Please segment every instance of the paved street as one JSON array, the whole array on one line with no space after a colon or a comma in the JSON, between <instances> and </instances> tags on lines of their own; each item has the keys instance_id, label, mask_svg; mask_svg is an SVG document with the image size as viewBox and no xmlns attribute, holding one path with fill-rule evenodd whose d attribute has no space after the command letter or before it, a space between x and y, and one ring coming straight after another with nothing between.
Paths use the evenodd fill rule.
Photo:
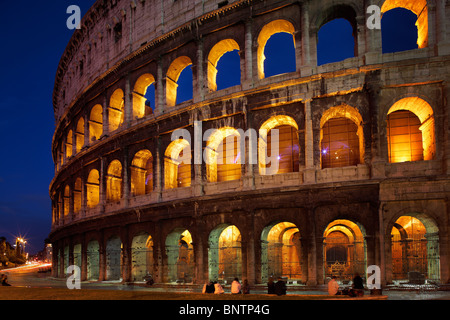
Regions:
<instances>
[{"instance_id":1,"label":"paved street","mask_svg":"<svg viewBox=\"0 0 450 320\"><path fill-rule=\"evenodd\" d=\"M38 273L37 271L44 266L40 265L33 265L11 270L4 270L0 273L8 274L9 283L14 287L43 288L66 288L66 281L63 279L57 279L51 278L49 273ZM164 287L160 286L148 287L136 285L129 285L118 282L81 282L82 289L99 290L116 290L152 292L156 293L178 292L187 293L191 292L198 293L202 292L200 286L182 286L178 287L174 286ZM424 291L420 292L416 291L394 290L383 290L383 295L388 296L388 300L450 300L450 291ZM325 288L322 290L310 290L312 291L295 290L291 287L287 294L312 295L327 295ZM265 287L259 287L253 289L251 293L256 294L265 294ZM229 292L229 288L225 287L225 293Z\"/></svg>"}]
</instances>

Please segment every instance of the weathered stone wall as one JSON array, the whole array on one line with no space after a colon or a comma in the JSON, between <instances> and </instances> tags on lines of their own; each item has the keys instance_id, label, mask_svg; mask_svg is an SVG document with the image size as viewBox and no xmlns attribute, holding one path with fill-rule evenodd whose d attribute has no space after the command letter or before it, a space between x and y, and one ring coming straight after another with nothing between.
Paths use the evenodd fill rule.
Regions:
<instances>
[{"instance_id":1,"label":"weathered stone wall","mask_svg":"<svg viewBox=\"0 0 450 320\"><path fill-rule=\"evenodd\" d=\"M383 283L392 281L390 233L397 218L405 214L420 218L431 234L439 237L440 282L450 281L449 256L449 191L450 140L448 99L450 67L450 28L442 12L450 12L450 6L443 1L428 1L429 27L428 47L391 54L381 54L381 31L366 29L366 7L362 1L346 1L344 6L333 6L333 1L231 1L222 8L218 8L219 1L118 1L96 2L83 20L83 29L75 33L62 58L55 83L54 104L57 126L53 140L55 176L49 188L53 203L53 224L50 236L55 249L54 263L60 262L60 269L54 268L55 275L64 275L64 261L74 262L74 246L81 244L82 277L87 277L87 244L94 239L99 245L99 280L107 279L107 240L117 235L122 241L122 277L125 282L131 280L131 246L134 236L145 231L153 238L154 279L158 282L168 282L168 259L166 239L175 230L188 230L192 236L195 263L194 282L202 284L208 277L208 236L220 225L234 225L241 231L242 277L253 283L261 283L261 235L265 227L276 222L289 221L297 226L301 236L302 282L313 285L323 283L323 251L324 231L333 220L346 219L363 228L367 249L366 265L381 265ZM164 156L174 130L183 128L194 134L194 121L203 121L203 129L228 127L258 130L266 120L279 115L292 117L298 126L299 150L299 171L271 176L260 175L258 165L242 164L242 179L233 181L208 183L206 165L191 165L191 187L166 190L164 183ZM398 100L415 96L428 103L433 110L435 153L432 160L389 164L386 122L388 111ZM321 169L321 122L324 114L333 107L345 109L349 106L357 111L362 120L363 162L357 166ZM269 23L280 19L291 23L295 30L296 72L261 79L258 56L258 35ZM317 66L317 32L324 23L339 17L347 18L356 30L356 56L341 62ZM208 89L208 54L217 42L233 38L240 47L241 85L213 92ZM173 107L166 105L166 74L172 62L180 56L189 57L193 64L194 86L193 99ZM82 150L67 157L64 151L69 130L75 131L79 119L83 118L87 135L91 108L98 104L103 108L103 137L98 141L85 140ZM130 193L131 163L136 153L146 148L153 156L153 193L134 197ZM146 72L154 76L156 91L156 108L154 114L138 119L132 117L132 91L137 79ZM109 100L116 88L124 91L124 125L111 133L107 125ZM108 203L106 196L108 165L118 159L122 166L122 198ZM100 173L100 204L95 208L86 207L87 177L94 168ZM73 190L77 178L82 178L81 211L74 213L74 197L59 198L67 185ZM60 213L68 200L69 215ZM121 38L117 33L121 24Z\"/></svg>"}]
</instances>

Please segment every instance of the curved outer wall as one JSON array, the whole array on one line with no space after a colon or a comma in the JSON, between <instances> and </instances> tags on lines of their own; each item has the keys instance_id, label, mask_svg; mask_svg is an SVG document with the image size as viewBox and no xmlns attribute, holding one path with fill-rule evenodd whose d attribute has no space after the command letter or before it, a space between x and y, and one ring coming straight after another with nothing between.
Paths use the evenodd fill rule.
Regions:
<instances>
[{"instance_id":1,"label":"curved outer wall","mask_svg":"<svg viewBox=\"0 0 450 320\"><path fill-rule=\"evenodd\" d=\"M427 2L428 34L426 47L405 52L381 54L381 31L367 29L366 1L341 1L342 5L333 7L334 1L279 1L235 0L220 8L219 1L97 0L83 19L82 29L75 32L61 60L57 73L53 98L56 126L53 142L55 176L50 186L53 209L53 222L50 238L53 244L53 276L65 276L64 268L75 263L82 267L82 279L88 279L89 242L98 242L98 280L107 280L111 265L106 253L112 236L120 239L120 279L132 282L133 238L142 233L151 235L153 243L152 265L155 282L170 282L168 237L176 230L189 230L192 238L194 268L192 282L202 284L210 275L210 235L220 226L234 225L241 231L241 277L254 284L265 282L262 235L267 226L286 221L298 226L301 238L302 282L311 285L324 284L323 234L331 222L343 219L354 222L363 230L366 249L365 265L381 265L383 284L392 282L391 230L399 216L409 215L419 218L428 228L428 236L438 236L439 282L446 283L450 280L449 200L450 133L449 129L450 27L450 4L440 0L432 0ZM286 116L295 121L300 149L297 172L268 176L260 174L258 165L242 164L240 180L210 183L205 163L192 165L190 187L167 189L165 153L171 142L171 133L177 129L187 129L194 137L194 121L202 121L203 129L228 127L259 130L264 123L275 116ZM391 106L405 98L419 99L431 107L432 139L430 155L422 161L389 163L386 120ZM342 107L337 113L346 116L345 105L357 110L362 162L356 166L321 169L321 122L331 107ZM265 26L276 20L288 21L295 41L296 72L265 78L261 66L258 40ZM352 19L356 32L355 58L317 67L317 32L324 23L338 17ZM233 39L240 49L241 84L224 90L211 89L208 56L214 45L225 39ZM188 57L193 65L193 99L173 106L169 97L171 63L180 57ZM153 157L153 188L148 194L135 196L132 191L133 160L140 150L149 150ZM156 92L156 105L154 113L140 117L133 113L136 81L144 74L153 75ZM116 130L110 130L111 98L116 89L122 89L122 125ZM120 161L121 197L112 201L106 193L113 174L108 169L114 160ZM103 133L96 141L89 138L91 110L96 104L102 107ZM99 203L91 209L87 199L90 191L89 173L98 170ZM290 32L289 28L274 24L274 30ZM380 8L385 1L376 0Z\"/></svg>"}]
</instances>

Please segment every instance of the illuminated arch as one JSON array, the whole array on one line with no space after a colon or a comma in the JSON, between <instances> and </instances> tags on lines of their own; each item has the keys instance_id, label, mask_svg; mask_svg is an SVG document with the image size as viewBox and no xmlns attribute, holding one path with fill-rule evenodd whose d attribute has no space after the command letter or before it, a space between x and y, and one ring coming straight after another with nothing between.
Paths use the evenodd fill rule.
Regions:
<instances>
[{"instance_id":1,"label":"illuminated arch","mask_svg":"<svg viewBox=\"0 0 450 320\"><path fill-rule=\"evenodd\" d=\"M73 154L73 134L72 130L70 130L67 135L66 142L66 159L69 159Z\"/></svg>"},{"instance_id":2,"label":"illuminated arch","mask_svg":"<svg viewBox=\"0 0 450 320\"><path fill-rule=\"evenodd\" d=\"M77 124L76 131L76 152L79 153L83 147L84 146L85 128L85 123L84 118L80 118Z\"/></svg>"},{"instance_id":3,"label":"illuminated arch","mask_svg":"<svg viewBox=\"0 0 450 320\"><path fill-rule=\"evenodd\" d=\"M191 182L191 149L190 145L188 141L184 139L179 139L172 142L167 148L165 153L164 164L164 173L165 189L171 189L181 187L186 187L190 186Z\"/></svg>"},{"instance_id":4,"label":"illuminated arch","mask_svg":"<svg viewBox=\"0 0 450 320\"><path fill-rule=\"evenodd\" d=\"M177 103L177 90L178 86L177 82L181 73L184 69L193 64L190 58L186 56L182 56L174 60L170 66L167 72L166 77L166 103L168 107L174 107Z\"/></svg>"},{"instance_id":5,"label":"illuminated arch","mask_svg":"<svg viewBox=\"0 0 450 320\"><path fill-rule=\"evenodd\" d=\"M81 211L82 203L82 182L81 178L77 178L75 182L73 191L74 205L74 213L78 213Z\"/></svg>"},{"instance_id":6,"label":"illuminated arch","mask_svg":"<svg viewBox=\"0 0 450 320\"><path fill-rule=\"evenodd\" d=\"M229 282L236 277L241 278L242 276L242 258L241 235L240 230L235 225L221 224L211 231L208 241L208 245L209 249L208 252L209 278L215 281L220 280Z\"/></svg>"},{"instance_id":7,"label":"illuminated arch","mask_svg":"<svg viewBox=\"0 0 450 320\"><path fill-rule=\"evenodd\" d=\"M427 215L421 213L401 216L397 218L391 230L391 236L392 272L393 280L404 280L409 278L409 272L416 272L421 274L430 280L439 281L440 277L439 231L438 226L434 220Z\"/></svg>"},{"instance_id":8,"label":"illuminated arch","mask_svg":"<svg viewBox=\"0 0 450 320\"><path fill-rule=\"evenodd\" d=\"M418 127L419 135L421 134L423 153L423 160L430 160L434 158L436 153L435 140L435 127L433 109L425 100L417 97L407 97L409 98L404 98L396 102L389 110L387 114L389 118L387 122L388 126L387 134L388 138L388 149L390 162L414 161L411 153L413 147L396 149L396 142L394 139L395 135L393 129L390 115L402 110L411 112L413 114L419 119L420 123Z\"/></svg>"},{"instance_id":9,"label":"illuminated arch","mask_svg":"<svg viewBox=\"0 0 450 320\"><path fill-rule=\"evenodd\" d=\"M403 8L409 10L418 16L417 20L416 25L418 29L418 34L417 43L419 48L424 48L428 46L428 8L426 0L385 0L381 8L381 12L382 14L390 10L397 8Z\"/></svg>"},{"instance_id":10,"label":"illuminated arch","mask_svg":"<svg viewBox=\"0 0 450 320\"><path fill-rule=\"evenodd\" d=\"M147 92L147 90L151 85L155 83L155 78L150 74L144 74L139 77L135 84L132 94L133 112L133 118L141 118L147 115L152 114L152 110L145 105L147 100L145 96Z\"/></svg>"},{"instance_id":11,"label":"illuminated arch","mask_svg":"<svg viewBox=\"0 0 450 320\"><path fill-rule=\"evenodd\" d=\"M116 89L111 96L108 110L109 124L109 129L111 133L116 130L123 124L124 120L124 93L122 89Z\"/></svg>"},{"instance_id":12,"label":"illuminated arch","mask_svg":"<svg viewBox=\"0 0 450 320\"><path fill-rule=\"evenodd\" d=\"M66 217L69 215L70 211L70 200L71 202L70 188L67 184L64 190L64 208L63 212L65 218Z\"/></svg>"},{"instance_id":13,"label":"illuminated arch","mask_svg":"<svg viewBox=\"0 0 450 320\"><path fill-rule=\"evenodd\" d=\"M103 133L103 108L102 106L97 104L91 109L89 121L89 140L90 142L94 142L97 140L99 140Z\"/></svg>"},{"instance_id":14,"label":"illuminated arch","mask_svg":"<svg viewBox=\"0 0 450 320\"><path fill-rule=\"evenodd\" d=\"M348 134L345 140L346 147L352 154L354 150L357 154L353 155L349 154L348 156L350 162L364 163L364 154L365 146L364 144L363 121L362 117L356 108L343 104L343 105L332 107L325 111L322 116L320 123L321 132L320 136L321 146L321 151L322 167L324 167L323 157L329 155L330 151L335 151L334 148L324 147L324 128L329 121L333 119L339 120L340 119L349 119L351 123L336 123L336 125L341 126ZM345 128L353 123L356 127L355 129ZM351 136L352 132L356 133L356 137ZM327 136L332 137L331 132ZM349 158L354 158L351 162ZM333 143L330 139L330 144ZM351 166L351 163L346 164ZM324 166L328 168L328 165ZM332 168L335 165L331 165Z\"/></svg>"},{"instance_id":15,"label":"illuminated arch","mask_svg":"<svg viewBox=\"0 0 450 320\"><path fill-rule=\"evenodd\" d=\"M261 275L263 284L266 282L271 275L275 279L280 276L288 278L292 280L301 280L302 274L300 232L296 225L290 222L283 222L273 223L267 226L263 231L261 235Z\"/></svg>"},{"instance_id":16,"label":"illuminated arch","mask_svg":"<svg viewBox=\"0 0 450 320\"><path fill-rule=\"evenodd\" d=\"M142 150L137 152L132 162L131 169L131 194L134 196L142 195L150 193L153 189L153 158L151 152L148 150Z\"/></svg>"},{"instance_id":17,"label":"illuminated arch","mask_svg":"<svg viewBox=\"0 0 450 320\"><path fill-rule=\"evenodd\" d=\"M225 39L216 44L211 50L208 56L208 86L211 91L217 91L217 82L216 82L218 70L217 69L217 65L220 59L225 53L230 52L236 50L240 50L239 46L235 40L231 39Z\"/></svg>"},{"instance_id":18,"label":"illuminated arch","mask_svg":"<svg viewBox=\"0 0 450 320\"><path fill-rule=\"evenodd\" d=\"M342 280L351 280L356 272L361 275L365 274L366 266L366 249L365 238L366 234L363 227L351 221L342 219L338 219L330 223L325 230L323 234L324 240L323 252L324 258L323 257L325 272L325 277L330 277L334 275L338 276Z\"/></svg>"},{"instance_id":19,"label":"illuminated arch","mask_svg":"<svg viewBox=\"0 0 450 320\"><path fill-rule=\"evenodd\" d=\"M88 208L92 208L96 207L99 203L100 194L99 191L99 185L100 187L99 178L99 174L98 170L94 169L90 171L86 184L87 192L87 204Z\"/></svg>"},{"instance_id":20,"label":"illuminated arch","mask_svg":"<svg viewBox=\"0 0 450 320\"><path fill-rule=\"evenodd\" d=\"M120 200L122 197L122 164L117 160L113 160L110 164L107 171L106 182L106 199L111 202Z\"/></svg>"},{"instance_id":21,"label":"illuminated arch","mask_svg":"<svg viewBox=\"0 0 450 320\"><path fill-rule=\"evenodd\" d=\"M240 166L242 162L241 157L241 134L234 128L228 127L224 127L219 129L215 129L208 139L205 154L205 158L208 182L215 182L240 179L241 175ZM235 173L228 179L227 175L229 171ZM219 169L224 171L219 174Z\"/></svg>"},{"instance_id":22,"label":"illuminated arch","mask_svg":"<svg viewBox=\"0 0 450 320\"><path fill-rule=\"evenodd\" d=\"M298 165L299 147L297 130L298 132L298 125L292 117L285 115L278 115L272 117L263 123L259 130L258 148L259 152L259 170L261 175L265 175L269 173L268 167L264 164L269 162L269 158L266 162L265 156L268 156L268 153L272 146L269 134L270 130L275 129L280 129L278 157L271 155L270 161L276 161L278 165L278 169L276 173L281 173L298 171ZM280 165L285 159L281 159L282 154L281 150L287 145L288 149L290 144L291 150L289 156L294 163L291 171L282 169ZM292 128L296 130L291 133L291 139L286 140L281 137L285 127ZM276 172L271 172L273 174Z\"/></svg>"},{"instance_id":23,"label":"illuminated arch","mask_svg":"<svg viewBox=\"0 0 450 320\"><path fill-rule=\"evenodd\" d=\"M294 46L295 44L295 40L294 36L295 32L295 29L291 22L286 20L280 19L269 23L264 26L259 34L257 42L258 43L257 56L258 71L259 79L265 79L264 66L265 57L264 53L265 47L270 37L276 33L285 32L283 33L288 33L292 35L294 39Z\"/></svg>"}]
</instances>

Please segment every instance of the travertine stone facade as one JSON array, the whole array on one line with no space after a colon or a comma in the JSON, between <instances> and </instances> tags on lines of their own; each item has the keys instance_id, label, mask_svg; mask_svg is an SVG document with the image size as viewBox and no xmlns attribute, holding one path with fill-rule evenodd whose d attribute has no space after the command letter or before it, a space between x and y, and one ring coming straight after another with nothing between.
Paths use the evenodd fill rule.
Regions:
<instances>
[{"instance_id":1,"label":"travertine stone facade","mask_svg":"<svg viewBox=\"0 0 450 320\"><path fill-rule=\"evenodd\" d=\"M426 227L426 278L441 283L450 282L449 196L450 135L448 98L450 94L450 4L443 0L425 0L428 34L422 40L423 48L402 52L381 54L381 31L366 28L368 1L344 0L337 6L335 1L185 0L170 1L148 0L106 0L96 2L83 19L81 30L75 32L64 53L57 71L53 100L57 127L53 139L55 175L50 187L53 209L53 223L50 236L54 250L53 275L63 277L68 264L81 266L83 280L110 280L139 281L150 272L157 283L181 281L201 284L209 278L229 279L216 274L222 262L219 236L232 225L239 230L235 250L224 254L235 255L238 264L223 268L252 284L265 283L274 270L269 228L285 221L283 234L296 227L297 236L285 240L297 250L297 274L297 283L316 285L326 282L330 254L326 248L330 234L340 228L355 248L358 233L364 252L357 261L363 266L380 265L383 285L396 280L392 230L400 216L417 218ZM184 167L187 176L169 188L169 167L180 164L167 159L173 130L186 128L194 137L194 121L202 121L202 132L213 128L260 129L269 119L294 126L298 141L298 169L275 175L262 175L258 165L241 164L239 180L212 182L206 163ZM322 142L324 122L334 118L347 118L356 124L360 158L358 165L322 168ZM410 110L419 118L424 149L423 160L390 163L388 116L397 110ZM335 18L346 18L355 29L355 57L331 64L317 66L317 33L321 26ZM295 44L296 72L265 78L263 60L264 44L271 35L278 32L292 33ZM240 52L241 84L223 90L216 90L214 81L216 57L237 47ZM180 70L192 64L193 76L193 100L176 104L176 83ZM145 109L141 91L153 83L155 87L155 109ZM356 265L357 249L352 254L347 244L345 257L335 260ZM151 172L152 188L137 187L145 178ZM370 4L390 6L393 1L374 0ZM398 5L410 9L410 1L395 1ZM203 140L201 150L209 145Z\"/></svg>"}]
</instances>

